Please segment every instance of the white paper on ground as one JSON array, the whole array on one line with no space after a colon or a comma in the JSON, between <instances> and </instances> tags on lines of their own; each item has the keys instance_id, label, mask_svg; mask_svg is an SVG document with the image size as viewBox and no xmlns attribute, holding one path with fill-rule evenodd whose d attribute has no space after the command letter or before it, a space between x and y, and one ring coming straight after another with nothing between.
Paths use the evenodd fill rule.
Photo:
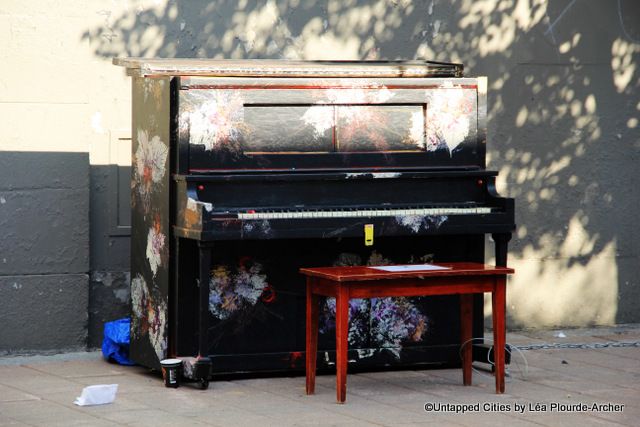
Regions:
<instances>
[{"instance_id":1,"label":"white paper on ground","mask_svg":"<svg viewBox=\"0 0 640 427\"><path fill-rule=\"evenodd\" d=\"M105 384L101 385L94 385L85 387L82 391L81 396L77 397L74 403L79 406L99 405L112 403L115 399L116 393L118 388L118 384Z\"/></svg>"},{"instance_id":2,"label":"white paper on ground","mask_svg":"<svg viewBox=\"0 0 640 427\"><path fill-rule=\"evenodd\" d=\"M418 271L440 270L444 270L451 269L450 267L446 267L429 264L422 264L420 265L398 265L390 266L370 267L372 268L392 272Z\"/></svg>"}]
</instances>

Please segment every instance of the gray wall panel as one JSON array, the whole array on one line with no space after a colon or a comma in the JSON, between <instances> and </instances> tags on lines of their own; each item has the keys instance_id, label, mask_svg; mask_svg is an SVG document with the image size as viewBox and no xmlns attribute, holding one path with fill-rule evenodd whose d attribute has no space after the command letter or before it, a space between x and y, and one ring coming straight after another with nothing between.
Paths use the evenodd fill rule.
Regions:
<instances>
[{"instance_id":1,"label":"gray wall panel","mask_svg":"<svg viewBox=\"0 0 640 427\"><path fill-rule=\"evenodd\" d=\"M88 198L88 187L77 189L68 189L60 188L0 191L0 227L3 231L3 237L0 241L0 275L68 273L85 273L89 271Z\"/></svg>"},{"instance_id":2,"label":"gray wall panel","mask_svg":"<svg viewBox=\"0 0 640 427\"><path fill-rule=\"evenodd\" d=\"M3 308L0 313L0 354L17 354L41 351L79 350L86 348L87 324L88 276L84 274L42 275L0 276L0 300Z\"/></svg>"}]
</instances>

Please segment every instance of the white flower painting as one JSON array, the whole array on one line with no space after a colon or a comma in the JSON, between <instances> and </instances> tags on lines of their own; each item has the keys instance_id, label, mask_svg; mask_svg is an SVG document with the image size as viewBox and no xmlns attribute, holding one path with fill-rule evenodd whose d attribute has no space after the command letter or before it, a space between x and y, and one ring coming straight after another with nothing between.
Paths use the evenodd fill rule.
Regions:
<instances>
[{"instance_id":1,"label":"white flower painting","mask_svg":"<svg viewBox=\"0 0 640 427\"><path fill-rule=\"evenodd\" d=\"M137 133L137 148L134 157L134 162L136 178L136 186L139 194L142 200L145 211L148 211L151 194L154 190L154 186L161 183L166 171L168 148L164 142L162 142L158 136L153 136L150 140L147 131L139 129Z\"/></svg>"}]
</instances>

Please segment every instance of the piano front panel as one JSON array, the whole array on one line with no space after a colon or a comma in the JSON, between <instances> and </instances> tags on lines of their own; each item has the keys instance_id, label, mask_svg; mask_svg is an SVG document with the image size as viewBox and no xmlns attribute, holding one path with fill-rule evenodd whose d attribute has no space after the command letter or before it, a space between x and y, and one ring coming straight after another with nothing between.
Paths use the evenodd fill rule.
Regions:
<instances>
[{"instance_id":1,"label":"piano front panel","mask_svg":"<svg viewBox=\"0 0 640 427\"><path fill-rule=\"evenodd\" d=\"M351 86L338 86L322 81L315 83L326 87L285 86L272 81L259 88L235 88L211 78L210 84L183 88L179 93L179 124L181 145L188 147L188 165L180 168L195 173L235 170L293 170L308 167L318 168L375 167L484 166L484 140L478 136L478 87L476 79L469 79L463 84L453 79L440 79L436 82L410 89L392 81L386 81L388 86L377 81L351 82Z\"/></svg>"},{"instance_id":2,"label":"piano front panel","mask_svg":"<svg viewBox=\"0 0 640 427\"><path fill-rule=\"evenodd\" d=\"M382 265L476 259L482 253L483 235L437 237L430 239L389 237L380 239L373 248L364 246L360 239L307 239L264 241L219 241L213 254L209 302L209 353L213 358L214 373L304 369L304 278L297 273L300 267L324 265ZM352 300L351 311L352 320L349 333L350 357L359 368L424 364L441 364L445 359L459 361L457 296L425 298L385 298L372 300ZM320 368L330 369L335 360L335 300L326 300L321 303L319 346L322 356L318 360ZM179 354L189 354L197 351L191 335L183 334L178 345ZM193 315L187 303L178 308L179 324L189 325ZM180 244L188 262L194 258L193 242L181 238ZM186 286L179 289L181 301L197 300L196 290ZM190 269L185 269L185 280L189 277Z\"/></svg>"}]
</instances>

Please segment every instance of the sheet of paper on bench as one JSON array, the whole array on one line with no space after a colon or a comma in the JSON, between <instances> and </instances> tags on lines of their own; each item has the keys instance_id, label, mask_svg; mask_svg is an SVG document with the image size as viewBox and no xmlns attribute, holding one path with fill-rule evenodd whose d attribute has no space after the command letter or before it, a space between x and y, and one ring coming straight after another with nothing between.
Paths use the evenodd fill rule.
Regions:
<instances>
[{"instance_id":1,"label":"sheet of paper on bench","mask_svg":"<svg viewBox=\"0 0 640 427\"><path fill-rule=\"evenodd\" d=\"M419 265L396 265L390 266L370 267L370 268L393 272L421 271L442 270L451 269L451 267L446 267L429 264L423 264Z\"/></svg>"}]
</instances>

